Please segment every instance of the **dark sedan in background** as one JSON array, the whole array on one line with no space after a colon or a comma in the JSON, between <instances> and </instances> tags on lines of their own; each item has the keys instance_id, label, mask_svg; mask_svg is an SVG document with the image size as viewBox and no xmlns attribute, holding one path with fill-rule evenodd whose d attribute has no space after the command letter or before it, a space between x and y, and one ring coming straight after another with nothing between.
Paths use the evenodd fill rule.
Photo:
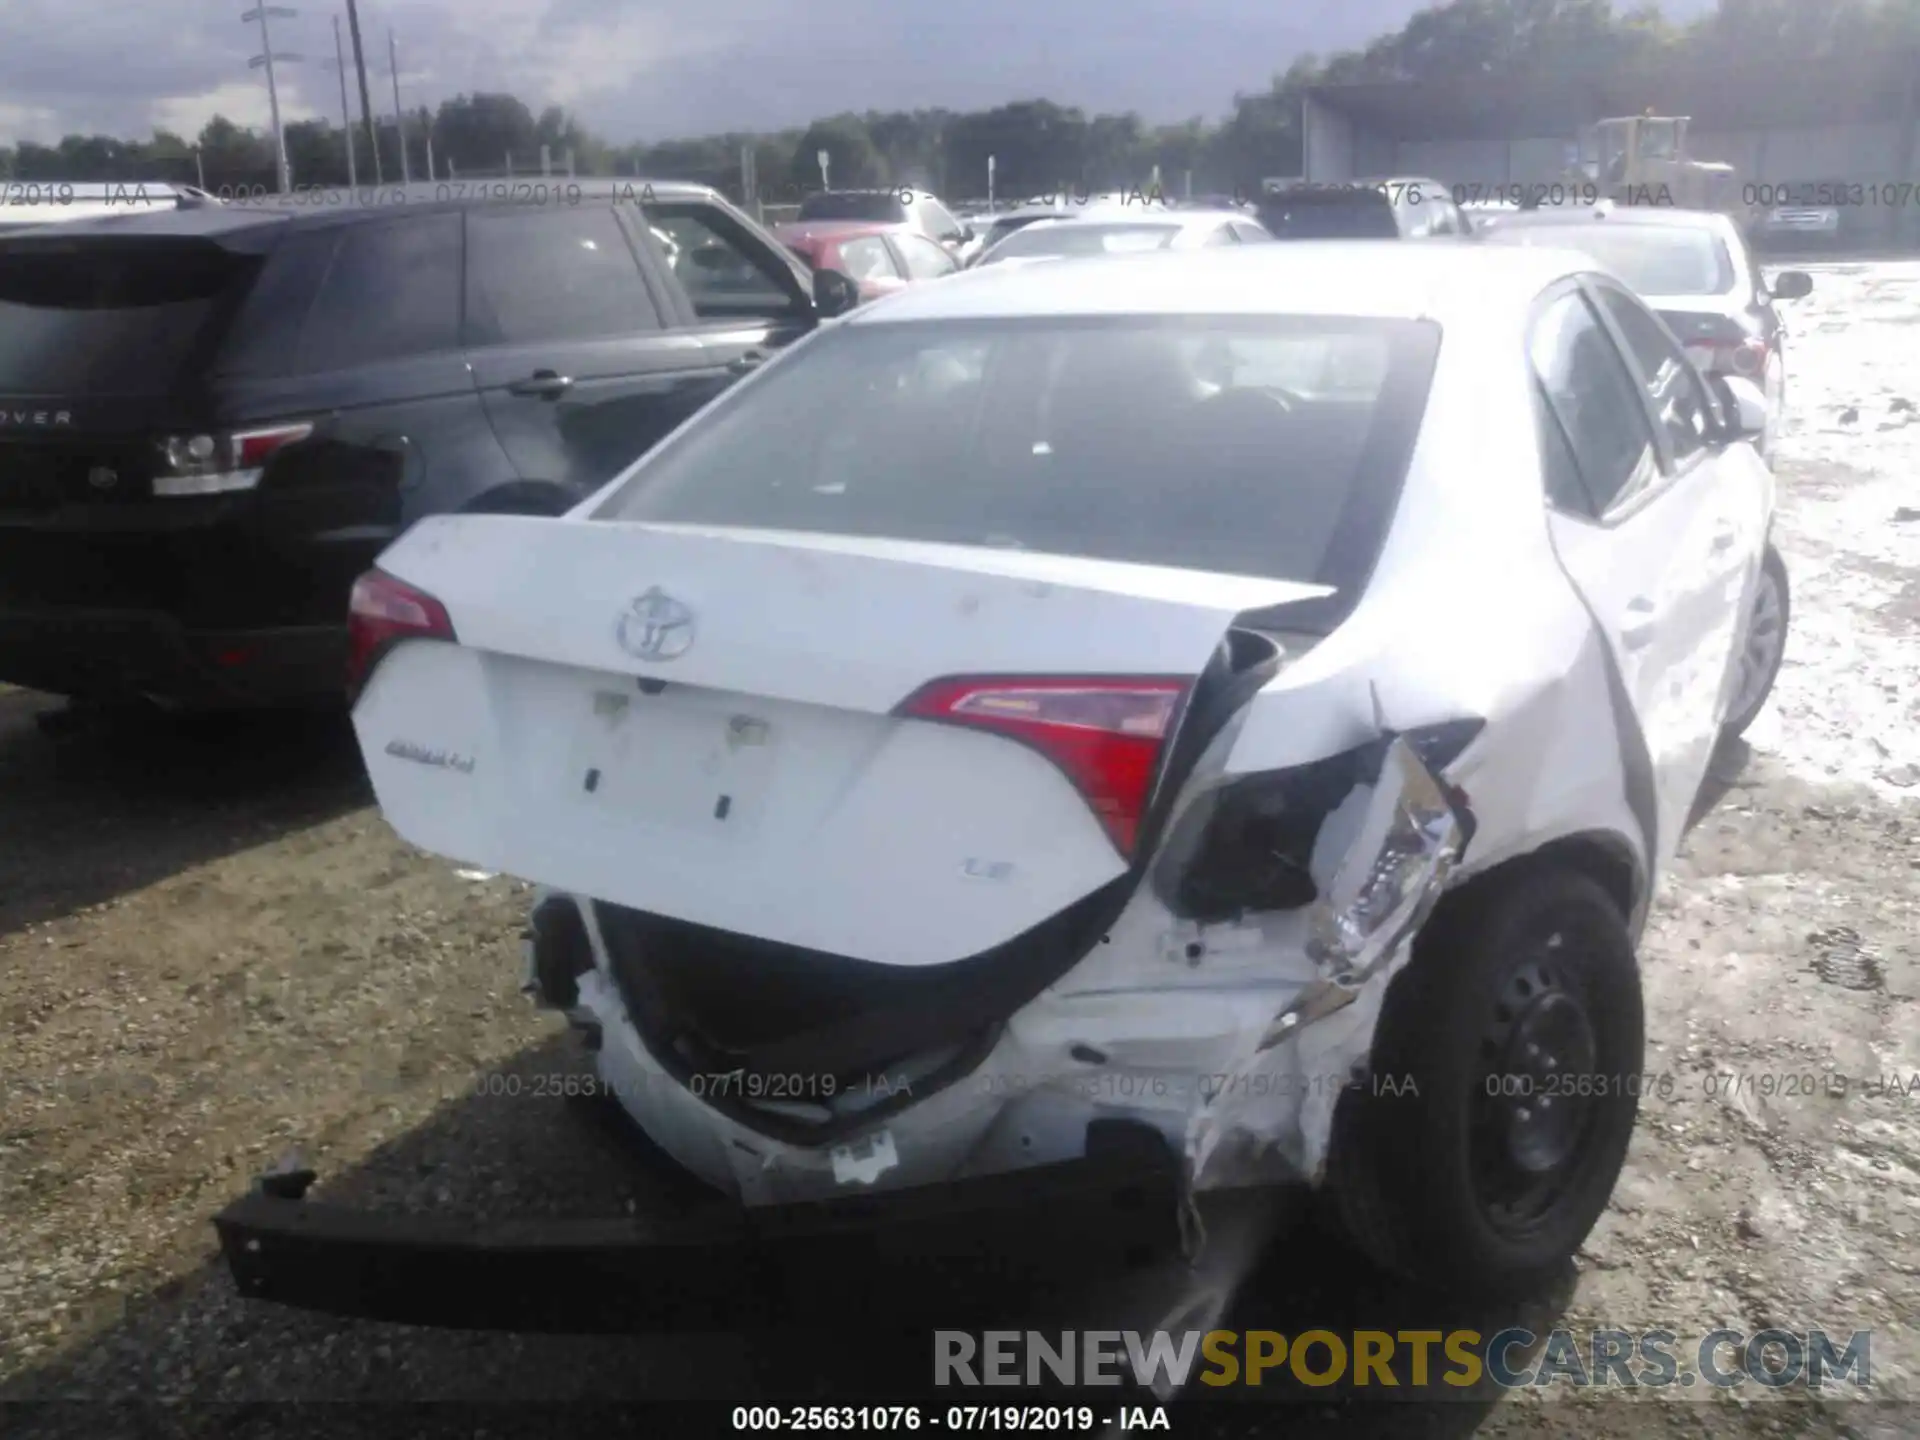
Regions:
<instances>
[{"instance_id":1,"label":"dark sedan in background","mask_svg":"<svg viewBox=\"0 0 1920 1440\"><path fill-rule=\"evenodd\" d=\"M1763 457L1772 464L1779 415L1787 393L1786 329L1775 302L1800 298L1811 292L1812 278L1803 271L1785 270L1768 282L1738 225L1724 214L1657 207L1616 207L1606 202L1590 207L1533 210L1506 215L1483 235L1486 243L1567 248L1585 252L1625 280L1667 324L1701 370L1708 375L1739 376L1760 385L1769 400L1769 421L1760 446ZM1633 343L1631 316L1622 323Z\"/></svg>"}]
</instances>

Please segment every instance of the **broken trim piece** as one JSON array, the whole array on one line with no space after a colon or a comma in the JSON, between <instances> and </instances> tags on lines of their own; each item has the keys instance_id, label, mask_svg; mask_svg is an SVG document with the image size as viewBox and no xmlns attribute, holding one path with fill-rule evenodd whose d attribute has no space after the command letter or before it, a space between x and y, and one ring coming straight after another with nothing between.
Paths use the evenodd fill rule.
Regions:
<instances>
[{"instance_id":1,"label":"broken trim piece","mask_svg":"<svg viewBox=\"0 0 1920 1440\"><path fill-rule=\"evenodd\" d=\"M1175 915L1207 925L1235 920L1245 915L1297 909L1315 902L1321 892L1312 875L1312 857L1324 823L1361 784L1377 783L1392 736L1303 765L1236 778L1214 789L1186 809L1153 871L1153 890ZM1410 730L1398 737L1433 777L1454 763L1486 728L1484 719L1465 718ZM1462 797L1454 812L1462 828L1462 854L1473 836L1473 818Z\"/></svg>"},{"instance_id":2,"label":"broken trim piece","mask_svg":"<svg viewBox=\"0 0 1920 1440\"><path fill-rule=\"evenodd\" d=\"M1186 1144L1189 1185L1199 1190L1251 1183L1261 1153L1279 1147L1292 1170L1317 1182L1323 1169L1338 1087L1301 1082L1360 1072L1370 1055L1374 1029L1387 985L1411 955L1413 938L1447 889L1474 831L1465 797L1430 769L1406 734L1389 734L1356 754L1361 780L1321 823L1310 864L1318 894L1308 915L1308 954L1319 973L1273 1020L1191 1117ZM1272 1105L1271 1095L1299 1092L1305 1102L1299 1107ZM1334 1016L1342 1017L1332 1033L1319 1027Z\"/></svg>"}]
</instances>

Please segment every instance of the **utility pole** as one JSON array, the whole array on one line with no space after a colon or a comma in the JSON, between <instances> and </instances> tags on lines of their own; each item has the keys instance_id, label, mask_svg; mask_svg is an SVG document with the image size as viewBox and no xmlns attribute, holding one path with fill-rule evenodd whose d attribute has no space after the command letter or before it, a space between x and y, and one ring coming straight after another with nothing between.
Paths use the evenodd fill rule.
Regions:
<instances>
[{"instance_id":1,"label":"utility pole","mask_svg":"<svg viewBox=\"0 0 1920 1440\"><path fill-rule=\"evenodd\" d=\"M278 190L284 194L291 189L290 170L277 96L277 86L274 66L276 58L272 50L268 22L269 17L293 18L298 12L290 7L262 4L240 16L244 23L258 21L262 39L262 53L249 59L250 68L265 68L276 153ZM305 57L291 53L284 53L278 57L283 63L297 62Z\"/></svg>"},{"instance_id":2,"label":"utility pole","mask_svg":"<svg viewBox=\"0 0 1920 1440\"><path fill-rule=\"evenodd\" d=\"M333 17L333 26L336 49L336 56L333 62L322 62L326 67L335 70L339 78L348 181L350 187L357 188L357 173L356 148L347 85L347 67L344 60L339 16Z\"/></svg>"},{"instance_id":3,"label":"utility pole","mask_svg":"<svg viewBox=\"0 0 1920 1440\"><path fill-rule=\"evenodd\" d=\"M398 78L397 48L394 33L390 28L389 35L390 71L395 109L397 141L399 146L403 177L403 183L410 183L410 161L408 155L405 115L402 108Z\"/></svg>"},{"instance_id":4,"label":"utility pole","mask_svg":"<svg viewBox=\"0 0 1920 1440\"><path fill-rule=\"evenodd\" d=\"M373 160L375 184L382 184L382 171L365 64L356 0L346 0L350 37L354 54L363 123Z\"/></svg>"}]
</instances>

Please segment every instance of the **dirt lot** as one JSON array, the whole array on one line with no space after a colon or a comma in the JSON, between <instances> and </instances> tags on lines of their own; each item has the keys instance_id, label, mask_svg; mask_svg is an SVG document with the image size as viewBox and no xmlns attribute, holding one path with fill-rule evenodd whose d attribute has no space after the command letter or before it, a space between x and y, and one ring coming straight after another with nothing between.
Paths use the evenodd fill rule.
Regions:
<instances>
[{"instance_id":1,"label":"dirt lot","mask_svg":"<svg viewBox=\"0 0 1920 1440\"><path fill-rule=\"evenodd\" d=\"M616 1213L645 1203L620 1134L561 1101L505 1095L490 1075L536 1076L576 1064L553 1022L517 995L524 892L507 880L467 877L398 843L372 811L343 727L114 730L51 742L30 721L47 699L11 691L0 705L0 1397L616 1399L662 1394L749 1396L770 1374L765 1346L729 1337L589 1340L420 1332L246 1306L213 1261L209 1216L287 1145L298 1142L339 1195L454 1213ZM1795 1411L1696 1390L1634 1401L1593 1393L1372 1411L1369 1434L1913 1434L1920 1339L1920 674L1920 265L1822 266L1815 295L1794 308L1792 422L1783 444L1783 547L1795 579L1793 640L1772 709L1717 770L1711 796L1644 944L1652 1071L1673 1076L1672 1094L1650 1098L1615 1202L1561 1291L1501 1318L1365 1278L1321 1240L1282 1245L1245 1287L1234 1324L1271 1328L1517 1323L1674 1330L1874 1329L1873 1390L1884 1402ZM862 1346L829 1336L851 1398L863 1389Z\"/></svg>"}]
</instances>

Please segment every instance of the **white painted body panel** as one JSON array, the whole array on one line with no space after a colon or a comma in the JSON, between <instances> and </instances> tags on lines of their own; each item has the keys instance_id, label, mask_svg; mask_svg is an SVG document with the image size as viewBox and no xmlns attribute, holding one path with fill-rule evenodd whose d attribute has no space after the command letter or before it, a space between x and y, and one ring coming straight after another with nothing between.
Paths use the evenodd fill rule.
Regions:
<instances>
[{"instance_id":1,"label":"white painted body panel","mask_svg":"<svg viewBox=\"0 0 1920 1440\"><path fill-rule=\"evenodd\" d=\"M1239 611L1317 592L1313 586L1004 552L504 516L428 519L397 543L382 562L445 603L463 644L403 643L377 670L354 715L381 809L409 841L470 863L682 920L851 957L908 966L954 961L1007 941L1124 872L1125 863L1067 777L1036 752L1001 738L889 714L927 681L960 674L1198 675ZM685 602L698 619L692 648L672 661L642 662L621 649L618 623L636 596L657 585ZM460 755L470 767L432 768L387 752L393 744ZM668 682L656 696L640 692L641 677Z\"/></svg>"},{"instance_id":2,"label":"white painted body panel","mask_svg":"<svg viewBox=\"0 0 1920 1440\"><path fill-rule=\"evenodd\" d=\"M463 643L406 642L380 665L354 716L383 812L415 844L567 892L856 958L914 967L968 956L1026 929L1125 872L1082 800L1048 761L1009 740L892 718L889 711L927 679L958 673L1198 674L1236 614L1301 592L1282 583L965 548L626 525L584 519L626 476L562 520L464 517L424 522L383 556L382 567L444 601ZM1438 887L1571 836L1598 837L1636 864L1636 923L1677 834L1727 698L1734 640L1771 514L1771 479L1747 446L1728 450L1646 524L1559 535L1543 501L1521 331L1531 297L1585 261L1544 251L1302 244L977 271L852 314L848 326L999 314L1193 311L1406 314L1438 318L1447 336L1404 494L1365 597L1332 636L1298 650L1210 744L1177 797L1176 814L1228 780L1334 756L1383 734L1472 717L1486 728L1449 769L1476 822L1472 842ZM1179 919L1143 884L1095 946L1013 1015L974 1072L863 1131L895 1158L863 1169L831 1147L776 1140L676 1083L629 1021L591 905L583 905L598 964L581 982L580 1009L601 1025L600 1073L647 1132L686 1166L748 1205L925 1183L1072 1157L1098 1114L1144 1119L1196 1157L1212 1082L1259 1073L1270 1086L1241 1138L1286 1172L1318 1178L1341 1076L1366 1057L1385 990L1411 950L1406 940L1337 1012L1303 1025L1249 1068L1262 1035L1324 976L1309 958L1304 910L1205 927ZM657 584L697 612L700 636L682 658L650 667L621 652L614 625L631 598ZM737 782L745 822L722 836L695 803L738 758L717 747L724 720L741 712L767 724L776 754ZM577 773L600 759L641 776L657 743L702 784L658 779L588 798ZM593 696L668 702L619 749ZM1629 659L1620 648L1628 604L1645 591L1665 627ZM395 737L471 757L471 772L430 768L384 754ZM968 860L1011 860L1004 884L970 878ZM1363 853L1326 827L1330 865ZM637 694L640 673L674 682L658 697Z\"/></svg>"}]
</instances>

